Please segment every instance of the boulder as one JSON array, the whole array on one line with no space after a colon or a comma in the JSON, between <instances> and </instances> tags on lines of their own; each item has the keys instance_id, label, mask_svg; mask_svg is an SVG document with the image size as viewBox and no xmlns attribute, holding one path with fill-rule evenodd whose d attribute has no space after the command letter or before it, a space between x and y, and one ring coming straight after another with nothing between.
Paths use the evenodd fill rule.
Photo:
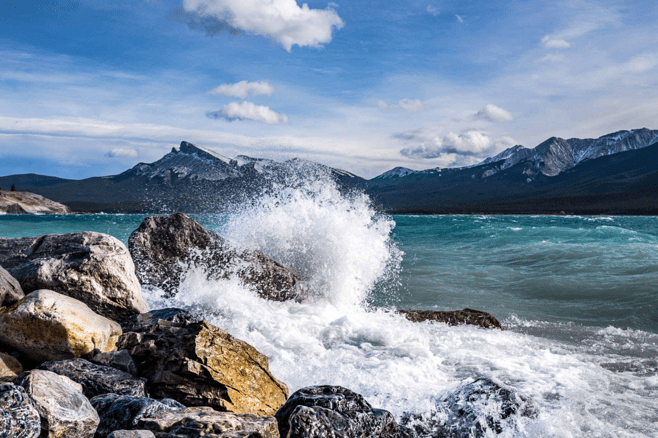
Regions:
<instances>
[{"instance_id":1,"label":"boulder","mask_svg":"<svg viewBox=\"0 0 658 438\"><path fill-rule=\"evenodd\" d=\"M482 378L474 381L465 383L454 392L449 394L438 401L435 411L423 414L404 414L401 423L413 430L419 438L428 438L438 436L450 438L483 437L501 433L506 429L513 429L517 420L521 417L536 418L539 412L538 407L532 399L519 393L513 388L499 384L487 378Z\"/></svg>"},{"instance_id":2,"label":"boulder","mask_svg":"<svg viewBox=\"0 0 658 438\"><path fill-rule=\"evenodd\" d=\"M154 313L130 318L123 323L127 330L131 327L137 331L126 331L118 341L119 348L128 350L135 361L139 374L148 378L148 390L153 397L174 399L188 406L209 406L221 411L229 411L237 413L251 413L263 416L272 416L285 401L288 393L287 385L277 380L270 372L268 358L250 345L205 321L197 322L194 318L186 319L186 312L167 309L161 315L170 320L154 318Z\"/></svg>"},{"instance_id":3,"label":"boulder","mask_svg":"<svg viewBox=\"0 0 658 438\"><path fill-rule=\"evenodd\" d=\"M216 233L205 229L194 220L181 213L177 213L169 216L152 216L145 219L138 229L133 232L129 239L129 247L135 263L137 276L142 285L154 286L162 289L170 296L175 295L184 276L191 265L203 268L210 279L228 278L236 275L247 284L252 286L261 297L277 301L300 299L307 293L298 275L260 252L239 251L232 247Z\"/></svg>"},{"instance_id":4,"label":"boulder","mask_svg":"<svg viewBox=\"0 0 658 438\"><path fill-rule=\"evenodd\" d=\"M84 359L74 359L54 362L47 362L40 365L39 369L53 372L59 375L64 376L76 382L82 386L82 390L86 397L91 398L101 394L112 393L123 395L129 395L135 397L142 397L146 396L145 384L143 380L133 377L132 375L112 367L102 365L94 364Z\"/></svg>"},{"instance_id":5,"label":"boulder","mask_svg":"<svg viewBox=\"0 0 658 438\"><path fill-rule=\"evenodd\" d=\"M40 370L34 370L20 376L18 382L32 399L41 418L41 436L49 438L93 438L95 432L100 420L95 410L87 398L83 395L81 386L70 379L48 371Z\"/></svg>"},{"instance_id":6,"label":"boulder","mask_svg":"<svg viewBox=\"0 0 658 438\"><path fill-rule=\"evenodd\" d=\"M7 377L15 377L23 373L23 368L21 363L17 359L10 355L5 353L0 352L0 378Z\"/></svg>"},{"instance_id":7,"label":"boulder","mask_svg":"<svg viewBox=\"0 0 658 438\"><path fill-rule=\"evenodd\" d=\"M112 236L94 232L79 232L65 235L49 235L11 239L0 238L0 264L13 276L18 280L26 294L39 289L49 289L82 301L99 314L118 321L132 315L148 311L148 307L141 294L141 288L134 271L134 264L125 245Z\"/></svg>"},{"instance_id":8,"label":"boulder","mask_svg":"<svg viewBox=\"0 0 658 438\"><path fill-rule=\"evenodd\" d=\"M22 387L9 384L0 384L0 438L36 438L40 436L41 430L39 413L35 407L33 402Z\"/></svg>"},{"instance_id":9,"label":"boulder","mask_svg":"<svg viewBox=\"0 0 658 438\"><path fill-rule=\"evenodd\" d=\"M10 306L24 297L24 293L18 281L13 277L5 269L0 266L0 307L5 307Z\"/></svg>"},{"instance_id":10,"label":"boulder","mask_svg":"<svg viewBox=\"0 0 658 438\"><path fill-rule=\"evenodd\" d=\"M127 350L122 350L118 351L104 352L96 355L90 360L97 364L114 368L132 375L134 377L138 377L137 369L134 361Z\"/></svg>"},{"instance_id":11,"label":"boulder","mask_svg":"<svg viewBox=\"0 0 658 438\"><path fill-rule=\"evenodd\" d=\"M112 432L108 436L108 438L155 438L155 435L151 431L143 430L131 430L133 431L125 430L120 430Z\"/></svg>"},{"instance_id":12,"label":"boulder","mask_svg":"<svg viewBox=\"0 0 658 438\"><path fill-rule=\"evenodd\" d=\"M369 437L394 438L406 436L408 432L399 426L390 412L379 409L373 409L369 403L360 395L348 389L338 386L312 386L295 391L274 416L277 418L280 436L288 438L335 437L355 438L360 437L365 438Z\"/></svg>"},{"instance_id":13,"label":"boulder","mask_svg":"<svg viewBox=\"0 0 658 438\"><path fill-rule=\"evenodd\" d=\"M119 324L95 313L80 301L49 290L39 290L31 293L10 307L0 310L0 342L8 345L23 353L31 360L38 362L50 360L60 360L88 356L99 352L116 350L115 343L122 332Z\"/></svg>"},{"instance_id":14,"label":"boulder","mask_svg":"<svg viewBox=\"0 0 658 438\"><path fill-rule=\"evenodd\" d=\"M441 311L419 310L399 310L398 312L402 314L409 320L413 322L433 321L455 325L466 324L479 326L485 328L496 328L505 330L501 323L493 316L486 312L465 308L466 309L455 311Z\"/></svg>"},{"instance_id":15,"label":"boulder","mask_svg":"<svg viewBox=\"0 0 658 438\"><path fill-rule=\"evenodd\" d=\"M121 327L125 333L132 332L148 332L159 323L161 325L167 325L175 327L184 327L192 323L200 323L202 319L188 311L176 308L167 308L150 311L142 314L132 316L120 322Z\"/></svg>"},{"instance_id":16,"label":"boulder","mask_svg":"<svg viewBox=\"0 0 658 438\"><path fill-rule=\"evenodd\" d=\"M155 400L148 398L138 398L108 394L95 398L91 401L101 417L101 423L98 429L97 436L101 438L108 436L109 432L121 428L150 430L159 438L179 438L229 436L259 436L263 438L278 438L277 422L273 417L265 418L250 414L238 414L226 412L219 412L208 407L198 407L186 408L170 400Z\"/></svg>"}]
</instances>

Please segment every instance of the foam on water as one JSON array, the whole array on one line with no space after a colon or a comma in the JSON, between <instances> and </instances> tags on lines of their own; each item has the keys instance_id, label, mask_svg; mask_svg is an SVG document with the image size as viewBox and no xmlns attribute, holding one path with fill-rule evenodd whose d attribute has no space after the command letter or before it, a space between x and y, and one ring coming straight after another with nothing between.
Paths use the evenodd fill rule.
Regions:
<instances>
[{"instance_id":1,"label":"foam on water","mask_svg":"<svg viewBox=\"0 0 658 438\"><path fill-rule=\"evenodd\" d=\"M364 395L371 405L392 411L398 419L406 412L427 413L433 409L437 400L474 378L487 377L511 386L535 400L541 410L537 419L519 418L498 437L658 437L658 368L654 360L658 354L658 335L638 330L582 327L574 324L535 322L512 317L504 321L511 331L485 330L470 326L450 327L444 324L412 323L390 309L366 305L375 289L380 294L395 295L393 284L403 255L390 238L394 223L390 218L377 215L364 195L345 195L325 179L303 187L283 188L233 212L218 232L244 248L258 249L302 274L318 295L304 303L264 301L236 278L209 282L198 268L190 270L176 298L166 299L156 290L145 291L151 308L184 307L200 313L207 319L269 356L272 373L289 385L291 392L305 386L323 384L342 385Z\"/></svg>"}]
</instances>

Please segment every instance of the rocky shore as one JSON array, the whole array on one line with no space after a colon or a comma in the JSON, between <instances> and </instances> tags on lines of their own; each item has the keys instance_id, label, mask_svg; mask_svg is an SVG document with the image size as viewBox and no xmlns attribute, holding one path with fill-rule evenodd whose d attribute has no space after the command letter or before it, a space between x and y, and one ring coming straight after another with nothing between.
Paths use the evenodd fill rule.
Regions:
<instances>
[{"instance_id":1,"label":"rocky shore","mask_svg":"<svg viewBox=\"0 0 658 438\"><path fill-rule=\"evenodd\" d=\"M0 190L0 213L13 214L67 214L71 213L69 207L31 192L13 191Z\"/></svg>"},{"instance_id":2,"label":"rocky shore","mask_svg":"<svg viewBox=\"0 0 658 438\"><path fill-rule=\"evenodd\" d=\"M129 239L129 249L112 236L90 232L11 239L0 238L0 437L29 438L43 437L90 438L218 438L251 438L374 437L391 438L484 436L490 432L499 433L507 420L516 416L536 417L539 411L532 400L506 386L484 378L466 382L456 392L437 401L437 412L405 414L399 423L390 412L372 407L362 396L340 386L310 386L289 394L288 386L269 371L269 359L250 345L184 309L149 309L141 294L141 285L157 286L173 297L187 265L202 265L209 278L226 278L235 274L265 299L302 301L312 293L296 273L259 252L238 251L220 237L181 213L169 216L147 218ZM413 322L463 323L503 329L492 315L468 309L456 312L402 311ZM476 406L484 400L497 402L499 413L481 415ZM456 414L451 417L438 414L447 408Z\"/></svg>"}]
</instances>

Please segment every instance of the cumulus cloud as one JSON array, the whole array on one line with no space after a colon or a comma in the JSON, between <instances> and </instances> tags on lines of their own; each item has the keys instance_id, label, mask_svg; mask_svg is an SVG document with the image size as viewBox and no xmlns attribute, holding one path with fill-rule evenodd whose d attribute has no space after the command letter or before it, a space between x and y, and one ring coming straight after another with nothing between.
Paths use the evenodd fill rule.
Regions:
<instances>
[{"instance_id":1,"label":"cumulus cloud","mask_svg":"<svg viewBox=\"0 0 658 438\"><path fill-rule=\"evenodd\" d=\"M488 104L474 115L476 119L485 120L496 123L497 122L513 121L513 115L509 112L503 109L492 104Z\"/></svg>"},{"instance_id":2,"label":"cumulus cloud","mask_svg":"<svg viewBox=\"0 0 658 438\"><path fill-rule=\"evenodd\" d=\"M255 82L249 82L245 80L232 84L223 84L209 91L208 94L240 98L244 99L250 96L266 95L268 96L273 94L276 90L267 81Z\"/></svg>"},{"instance_id":3,"label":"cumulus cloud","mask_svg":"<svg viewBox=\"0 0 658 438\"><path fill-rule=\"evenodd\" d=\"M378 101L378 107L381 109L401 109L408 112L418 112L424 108L423 102L418 99L409 99L405 98L400 100L397 104L387 104L385 101L381 100Z\"/></svg>"},{"instance_id":4,"label":"cumulus cloud","mask_svg":"<svg viewBox=\"0 0 658 438\"><path fill-rule=\"evenodd\" d=\"M571 48L572 44L563 39L558 38L554 38L549 35L545 35L542 40L542 44L545 48L562 49Z\"/></svg>"},{"instance_id":5,"label":"cumulus cloud","mask_svg":"<svg viewBox=\"0 0 658 438\"><path fill-rule=\"evenodd\" d=\"M287 124L289 120L287 115L278 113L265 106L255 105L254 103L245 101L240 103L236 102L232 102L222 107L219 111L210 112L206 113L209 118L222 119L229 121L242 120L251 120L271 124Z\"/></svg>"},{"instance_id":6,"label":"cumulus cloud","mask_svg":"<svg viewBox=\"0 0 658 438\"><path fill-rule=\"evenodd\" d=\"M134 149L126 148L116 148L107 153L107 156L113 158L135 158L138 156L138 152Z\"/></svg>"},{"instance_id":7,"label":"cumulus cloud","mask_svg":"<svg viewBox=\"0 0 658 438\"><path fill-rule=\"evenodd\" d=\"M289 52L293 45L317 47L332 40L333 28L340 29L344 24L330 3L327 9L310 9L306 3L300 7L295 0L183 0L182 5L185 13L189 14L197 20L195 24L210 34L204 24L206 24L220 32L224 30L242 31L267 37L281 44Z\"/></svg>"},{"instance_id":8,"label":"cumulus cloud","mask_svg":"<svg viewBox=\"0 0 658 438\"><path fill-rule=\"evenodd\" d=\"M494 138L484 131L470 130L465 131L460 134L450 132L444 136L438 135L428 139L427 135L428 131L422 131L418 130L396 135L396 138L401 138L407 140L417 140L422 142L417 146L405 148L400 151L401 155L412 158L418 158L431 159L438 158L446 154L453 154L463 156L481 157L484 158L487 154L513 146L516 142L511 137L506 137Z\"/></svg>"}]
</instances>

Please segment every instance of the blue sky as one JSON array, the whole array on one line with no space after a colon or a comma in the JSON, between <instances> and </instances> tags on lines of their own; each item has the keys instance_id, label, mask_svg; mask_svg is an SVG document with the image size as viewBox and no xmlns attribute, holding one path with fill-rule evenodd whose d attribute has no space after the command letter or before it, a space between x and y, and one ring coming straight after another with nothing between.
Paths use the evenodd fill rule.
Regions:
<instances>
[{"instance_id":1,"label":"blue sky","mask_svg":"<svg viewBox=\"0 0 658 438\"><path fill-rule=\"evenodd\" d=\"M215 149L227 156L241 154L278 159L300 156L371 177L398 165L418 169L472 164L518 143L531 148L549 137L597 137L620 129L658 128L658 3L650 1L467 1L309 1L306 6L293 0L143 0L103 2L86 0L42 1L0 2L0 175L30 172L77 178L118 173L140 162L153 162L184 140Z\"/></svg>"}]
</instances>

